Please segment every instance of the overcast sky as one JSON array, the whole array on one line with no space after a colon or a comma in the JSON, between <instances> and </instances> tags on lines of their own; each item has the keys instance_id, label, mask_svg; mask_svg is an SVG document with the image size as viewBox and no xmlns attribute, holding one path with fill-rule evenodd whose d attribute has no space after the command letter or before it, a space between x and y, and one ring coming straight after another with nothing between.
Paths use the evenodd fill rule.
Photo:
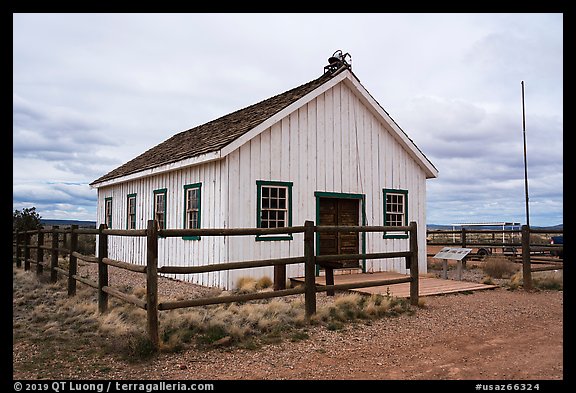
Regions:
<instances>
[{"instance_id":1,"label":"overcast sky","mask_svg":"<svg viewBox=\"0 0 576 393\"><path fill-rule=\"evenodd\" d=\"M353 71L368 90L440 171L437 179L427 180L427 223L444 224L456 222L525 221L521 80L525 80L526 128L531 226L563 224L563 14L307 14L13 14L13 209L35 206L42 218L96 220L96 191L87 184L180 131L188 129L280 93L321 76L328 57L338 48L351 54Z\"/></svg>"}]
</instances>

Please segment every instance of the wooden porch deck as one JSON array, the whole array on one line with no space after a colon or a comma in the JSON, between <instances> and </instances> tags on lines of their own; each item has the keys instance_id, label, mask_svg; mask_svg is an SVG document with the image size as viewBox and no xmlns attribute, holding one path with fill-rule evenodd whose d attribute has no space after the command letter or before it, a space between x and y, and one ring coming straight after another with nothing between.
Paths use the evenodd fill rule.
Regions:
<instances>
[{"instance_id":1,"label":"wooden porch deck","mask_svg":"<svg viewBox=\"0 0 576 393\"><path fill-rule=\"evenodd\" d=\"M497 285L489 285L471 282L444 279L421 276L419 280L419 296L427 296L497 288ZM390 279L404 278L409 276L394 272L379 272L377 273L334 274L334 278L335 284L372 281ZM386 294L388 289L391 296L408 298L410 293L410 283L402 283L388 285L353 289L349 290L365 294ZM297 285L304 282L304 277L290 278L293 284ZM316 283L321 285L325 285L325 276L317 276Z\"/></svg>"}]
</instances>

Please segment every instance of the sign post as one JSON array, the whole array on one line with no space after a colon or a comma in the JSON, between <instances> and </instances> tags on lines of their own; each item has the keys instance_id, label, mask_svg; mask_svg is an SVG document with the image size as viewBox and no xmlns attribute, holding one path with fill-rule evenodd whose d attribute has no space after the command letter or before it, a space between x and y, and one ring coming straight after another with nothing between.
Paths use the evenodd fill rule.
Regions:
<instances>
[{"instance_id":1,"label":"sign post","mask_svg":"<svg viewBox=\"0 0 576 393\"><path fill-rule=\"evenodd\" d=\"M462 261L467 254L473 250L470 248L462 248L444 247L433 257L435 258L443 260L443 271L442 278L447 279L447 274L448 260L457 260L457 279L460 280L462 279Z\"/></svg>"}]
</instances>

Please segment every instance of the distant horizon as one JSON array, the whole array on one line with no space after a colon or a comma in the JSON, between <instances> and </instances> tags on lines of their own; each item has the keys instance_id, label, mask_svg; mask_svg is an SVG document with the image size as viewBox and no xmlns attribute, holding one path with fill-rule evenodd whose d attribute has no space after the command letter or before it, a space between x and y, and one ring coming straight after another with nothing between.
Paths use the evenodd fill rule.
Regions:
<instances>
[{"instance_id":1,"label":"distant horizon","mask_svg":"<svg viewBox=\"0 0 576 393\"><path fill-rule=\"evenodd\" d=\"M98 220L74 219L47 218L41 217L40 220L43 221L58 221L73 222L77 222L96 223ZM471 224L470 223L426 223L427 226L451 226L454 224ZM496 221L476 222L473 223L477 224L483 224L487 225L492 224L496 222L513 222L518 223L521 225L525 225L520 221L513 221ZM531 225L534 227L552 227L563 226L563 223L557 223L559 224L547 225Z\"/></svg>"}]
</instances>

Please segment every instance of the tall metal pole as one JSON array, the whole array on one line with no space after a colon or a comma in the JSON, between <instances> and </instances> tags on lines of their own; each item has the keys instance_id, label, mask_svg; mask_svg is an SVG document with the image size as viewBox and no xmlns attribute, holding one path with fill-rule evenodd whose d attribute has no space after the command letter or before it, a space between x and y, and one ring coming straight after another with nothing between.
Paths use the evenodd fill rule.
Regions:
<instances>
[{"instance_id":1,"label":"tall metal pole","mask_svg":"<svg viewBox=\"0 0 576 393\"><path fill-rule=\"evenodd\" d=\"M529 217L529 206L528 185L527 164L526 141L525 113L524 92L524 81L521 81L522 91L522 104L523 126L523 131L524 153L524 166L525 188L525 199L526 221L526 225L530 228Z\"/></svg>"}]
</instances>

